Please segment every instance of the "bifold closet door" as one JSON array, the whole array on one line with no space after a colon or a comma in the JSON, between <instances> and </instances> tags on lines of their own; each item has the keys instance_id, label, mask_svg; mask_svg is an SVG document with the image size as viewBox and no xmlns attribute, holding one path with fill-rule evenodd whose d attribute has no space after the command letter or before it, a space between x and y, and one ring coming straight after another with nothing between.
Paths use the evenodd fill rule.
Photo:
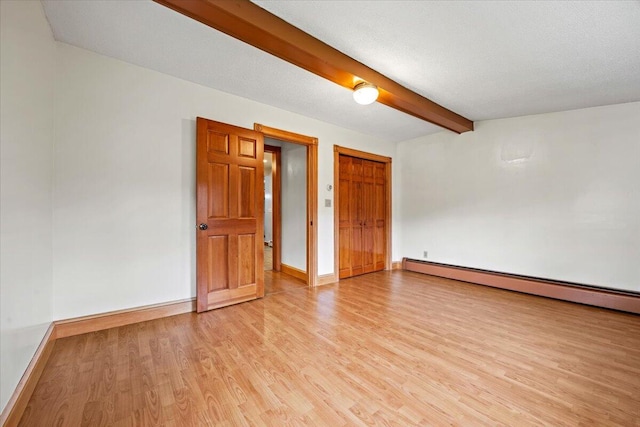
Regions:
<instances>
[{"instance_id":1,"label":"bifold closet door","mask_svg":"<svg viewBox=\"0 0 640 427\"><path fill-rule=\"evenodd\" d=\"M339 181L338 185L339 197L338 215L339 221L339 278L344 278L370 272L383 270L385 265L386 232L385 201L386 190L385 169L385 164L340 154L339 159Z\"/></svg>"}]
</instances>

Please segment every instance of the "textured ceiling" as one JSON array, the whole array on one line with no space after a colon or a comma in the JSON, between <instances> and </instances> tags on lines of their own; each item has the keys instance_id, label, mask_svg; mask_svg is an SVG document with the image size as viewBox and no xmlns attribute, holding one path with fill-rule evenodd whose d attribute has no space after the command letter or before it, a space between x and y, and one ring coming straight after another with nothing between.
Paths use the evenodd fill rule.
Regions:
<instances>
[{"instance_id":1,"label":"textured ceiling","mask_svg":"<svg viewBox=\"0 0 640 427\"><path fill-rule=\"evenodd\" d=\"M256 1L264 8L413 90L472 120L500 118L640 100L640 1L573 2L359 1ZM349 91L150 1L44 0L45 12L57 40L230 93L392 141L399 141L439 131L437 127L379 104L362 107L354 103Z\"/></svg>"},{"instance_id":2,"label":"textured ceiling","mask_svg":"<svg viewBox=\"0 0 640 427\"><path fill-rule=\"evenodd\" d=\"M640 1L369 1L255 1L258 5L403 85L472 120L493 119L635 101L640 100Z\"/></svg>"}]
</instances>

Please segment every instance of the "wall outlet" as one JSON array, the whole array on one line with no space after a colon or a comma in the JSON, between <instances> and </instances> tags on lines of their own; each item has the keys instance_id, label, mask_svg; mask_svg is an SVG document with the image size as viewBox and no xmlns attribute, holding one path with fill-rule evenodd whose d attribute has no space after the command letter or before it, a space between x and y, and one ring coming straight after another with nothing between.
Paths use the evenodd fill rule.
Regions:
<instances>
[{"instance_id":1,"label":"wall outlet","mask_svg":"<svg viewBox=\"0 0 640 427\"><path fill-rule=\"evenodd\" d=\"M325 207L331 207L331 199L325 199Z\"/></svg>"},{"instance_id":2,"label":"wall outlet","mask_svg":"<svg viewBox=\"0 0 640 427\"><path fill-rule=\"evenodd\" d=\"M424 251L423 254L423 258L426 258L424 259L428 258L428 251Z\"/></svg>"}]
</instances>

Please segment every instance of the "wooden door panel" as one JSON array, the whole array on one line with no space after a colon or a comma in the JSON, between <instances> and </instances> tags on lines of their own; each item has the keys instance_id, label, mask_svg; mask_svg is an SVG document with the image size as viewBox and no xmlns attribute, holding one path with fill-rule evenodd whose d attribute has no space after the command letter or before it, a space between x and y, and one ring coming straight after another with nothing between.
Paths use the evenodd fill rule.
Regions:
<instances>
[{"instance_id":1,"label":"wooden door panel","mask_svg":"<svg viewBox=\"0 0 640 427\"><path fill-rule=\"evenodd\" d=\"M244 157L248 158L255 159L257 155L257 147L256 140L239 137L239 151L238 153L240 157Z\"/></svg>"},{"instance_id":2,"label":"wooden door panel","mask_svg":"<svg viewBox=\"0 0 640 427\"><path fill-rule=\"evenodd\" d=\"M340 191L339 206L338 212L339 224L342 226L349 226L351 219L350 199L351 201L350 181L347 179L341 179L339 183L339 193Z\"/></svg>"},{"instance_id":3,"label":"wooden door panel","mask_svg":"<svg viewBox=\"0 0 640 427\"><path fill-rule=\"evenodd\" d=\"M375 244L375 220L374 216L375 200L375 180L374 176L375 168L375 163L371 161L363 161L363 191L361 204L363 212L363 239L362 243L363 263L363 270L365 274L375 270L375 258L374 254Z\"/></svg>"},{"instance_id":4,"label":"wooden door panel","mask_svg":"<svg viewBox=\"0 0 640 427\"><path fill-rule=\"evenodd\" d=\"M208 288L208 292L211 292L227 288L229 287L228 257L229 241L228 236L223 235L219 236L208 236Z\"/></svg>"},{"instance_id":5,"label":"wooden door panel","mask_svg":"<svg viewBox=\"0 0 640 427\"><path fill-rule=\"evenodd\" d=\"M351 162L352 164L350 179L350 203L351 221L353 227L362 227L361 223L364 219L362 201L363 203L363 175L362 160L360 159L352 158Z\"/></svg>"},{"instance_id":6,"label":"wooden door panel","mask_svg":"<svg viewBox=\"0 0 640 427\"><path fill-rule=\"evenodd\" d=\"M339 227L338 235L339 243L339 250L338 261L339 259L338 272L339 278L343 278L351 276L351 218L352 214L351 205L351 171L352 165L350 157L340 156L339 166L339 175L338 190L340 195L337 215Z\"/></svg>"},{"instance_id":7,"label":"wooden door panel","mask_svg":"<svg viewBox=\"0 0 640 427\"><path fill-rule=\"evenodd\" d=\"M375 186L374 195L373 219L384 222L386 214L385 213L385 184L376 184Z\"/></svg>"},{"instance_id":8,"label":"wooden door panel","mask_svg":"<svg viewBox=\"0 0 640 427\"><path fill-rule=\"evenodd\" d=\"M367 273L371 272L375 270L375 256L374 252L375 246L375 227L363 227L362 251L363 263L363 272Z\"/></svg>"},{"instance_id":9,"label":"wooden door panel","mask_svg":"<svg viewBox=\"0 0 640 427\"><path fill-rule=\"evenodd\" d=\"M351 231L351 227L340 227L339 230L339 278L343 278L351 276Z\"/></svg>"},{"instance_id":10,"label":"wooden door panel","mask_svg":"<svg viewBox=\"0 0 640 427\"><path fill-rule=\"evenodd\" d=\"M238 286L243 286L255 283L255 269L254 267L256 263L255 250L256 243L255 240L255 233L251 234L242 234L238 236Z\"/></svg>"},{"instance_id":11,"label":"wooden door panel","mask_svg":"<svg viewBox=\"0 0 640 427\"><path fill-rule=\"evenodd\" d=\"M351 232L351 245L350 256L351 266L351 275L363 274L364 271L363 266L363 253L362 249L363 245L363 238L362 227L352 227Z\"/></svg>"},{"instance_id":12,"label":"wooden door panel","mask_svg":"<svg viewBox=\"0 0 640 427\"><path fill-rule=\"evenodd\" d=\"M208 166L208 204L207 202L208 209L207 218L225 218L229 217L229 164L224 164L211 162Z\"/></svg>"},{"instance_id":13,"label":"wooden door panel","mask_svg":"<svg viewBox=\"0 0 640 427\"><path fill-rule=\"evenodd\" d=\"M238 203L238 218L247 218L256 219L256 208L257 203L255 203L256 195L256 183L257 177L255 168L240 166L239 168L238 187L237 185L238 191L237 197Z\"/></svg>"},{"instance_id":14,"label":"wooden door panel","mask_svg":"<svg viewBox=\"0 0 640 427\"><path fill-rule=\"evenodd\" d=\"M384 270L385 266L385 260L386 238L386 232L384 224L375 228L375 233L374 264L374 271L380 271Z\"/></svg>"},{"instance_id":15,"label":"wooden door panel","mask_svg":"<svg viewBox=\"0 0 640 427\"><path fill-rule=\"evenodd\" d=\"M375 162L367 160L362 160L362 176L364 181L367 182L373 182L374 180L375 168Z\"/></svg>"},{"instance_id":16,"label":"wooden door panel","mask_svg":"<svg viewBox=\"0 0 640 427\"><path fill-rule=\"evenodd\" d=\"M361 222L364 220L363 215L362 198L363 200L363 189L362 182L358 181L352 181L350 187L350 220L353 227L358 227L362 226Z\"/></svg>"},{"instance_id":17,"label":"wooden door panel","mask_svg":"<svg viewBox=\"0 0 640 427\"><path fill-rule=\"evenodd\" d=\"M210 129L207 129L206 137L207 141L206 143L207 145L206 149L207 153L229 155L229 134L215 131Z\"/></svg>"},{"instance_id":18,"label":"wooden door panel","mask_svg":"<svg viewBox=\"0 0 640 427\"><path fill-rule=\"evenodd\" d=\"M352 163L350 179L350 204L351 240L350 247L351 275L363 274L364 270L363 265L363 224L364 220L363 197L362 164L362 159L352 158L351 163Z\"/></svg>"},{"instance_id":19,"label":"wooden door panel","mask_svg":"<svg viewBox=\"0 0 640 427\"><path fill-rule=\"evenodd\" d=\"M214 292L209 293L207 296L207 306L211 309L224 307L229 305L256 299L255 295L259 292L256 284L254 284L232 289L224 289Z\"/></svg>"},{"instance_id":20,"label":"wooden door panel","mask_svg":"<svg viewBox=\"0 0 640 427\"><path fill-rule=\"evenodd\" d=\"M363 164L364 160L359 158L353 157L351 157L351 163L352 165L351 170L351 174L352 180L362 181L363 175Z\"/></svg>"},{"instance_id":21,"label":"wooden door panel","mask_svg":"<svg viewBox=\"0 0 640 427\"><path fill-rule=\"evenodd\" d=\"M385 269L387 243L386 238L387 229L386 210L386 165L383 163L340 154L338 158L338 189L339 193L337 214L338 218L338 264L339 279L361 274Z\"/></svg>"},{"instance_id":22,"label":"wooden door panel","mask_svg":"<svg viewBox=\"0 0 640 427\"><path fill-rule=\"evenodd\" d=\"M263 232L264 199L256 196L263 195L263 136L258 132L204 119L197 118L197 222L201 228L197 232L197 310L200 312L263 296L264 289L262 236Z\"/></svg>"},{"instance_id":23,"label":"wooden door panel","mask_svg":"<svg viewBox=\"0 0 640 427\"><path fill-rule=\"evenodd\" d=\"M385 165L380 163L375 163L374 176L374 194L372 200L373 208L372 208L374 227L375 227L374 260L375 265L373 271L379 271L384 270L385 266L385 258L387 245L386 238L386 185Z\"/></svg>"},{"instance_id":24,"label":"wooden door panel","mask_svg":"<svg viewBox=\"0 0 640 427\"><path fill-rule=\"evenodd\" d=\"M372 226L375 219L375 188L374 183L370 182L366 182L363 184L362 201L362 220L371 224Z\"/></svg>"}]
</instances>

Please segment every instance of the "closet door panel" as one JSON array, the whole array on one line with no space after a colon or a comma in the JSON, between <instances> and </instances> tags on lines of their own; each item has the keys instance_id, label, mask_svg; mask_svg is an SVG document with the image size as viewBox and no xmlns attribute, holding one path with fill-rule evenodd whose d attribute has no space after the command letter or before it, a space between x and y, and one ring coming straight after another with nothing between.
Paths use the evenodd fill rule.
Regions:
<instances>
[{"instance_id":1,"label":"closet door panel","mask_svg":"<svg viewBox=\"0 0 640 427\"><path fill-rule=\"evenodd\" d=\"M364 199L363 174L363 159L351 158L352 167L350 177L350 199L351 221L351 275L358 275L364 273L363 239L364 213L363 201Z\"/></svg>"},{"instance_id":2,"label":"closet door panel","mask_svg":"<svg viewBox=\"0 0 640 427\"><path fill-rule=\"evenodd\" d=\"M385 266L386 255L385 251L387 246L386 237L387 218L386 217L386 173L384 164L376 162L374 170L374 194L372 202L373 219L375 230L374 256L374 270L379 271L384 270Z\"/></svg>"},{"instance_id":3,"label":"closet door panel","mask_svg":"<svg viewBox=\"0 0 640 427\"><path fill-rule=\"evenodd\" d=\"M386 165L383 163L340 154L338 159L339 165L337 189L339 193L337 214L338 226L338 274L340 279L370 272L384 270L385 266L387 245L386 238L387 229L386 208Z\"/></svg>"}]
</instances>

